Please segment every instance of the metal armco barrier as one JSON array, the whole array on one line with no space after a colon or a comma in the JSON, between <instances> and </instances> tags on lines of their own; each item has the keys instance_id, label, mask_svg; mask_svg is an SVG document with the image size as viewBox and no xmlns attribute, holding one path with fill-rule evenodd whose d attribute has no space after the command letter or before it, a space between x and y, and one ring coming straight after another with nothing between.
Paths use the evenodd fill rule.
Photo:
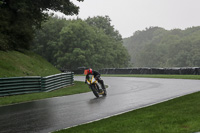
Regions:
<instances>
[{"instance_id":1,"label":"metal armco barrier","mask_svg":"<svg viewBox=\"0 0 200 133\"><path fill-rule=\"evenodd\" d=\"M120 69L116 68L102 69L98 71L102 74L166 74L183 75L200 75L200 67L190 67L186 68L124 68Z\"/></svg>"},{"instance_id":2,"label":"metal armco barrier","mask_svg":"<svg viewBox=\"0 0 200 133\"><path fill-rule=\"evenodd\" d=\"M200 67L182 67L178 68L174 67L176 68L109 68L98 70L101 74L166 74L183 75L200 75ZM84 72L84 70L82 70L76 69L78 70L73 70L74 74L83 74Z\"/></svg>"},{"instance_id":3,"label":"metal armco barrier","mask_svg":"<svg viewBox=\"0 0 200 133\"><path fill-rule=\"evenodd\" d=\"M37 76L32 76L34 77L20 77L4 78L0 78L0 96L13 95L25 93L41 92L39 91L41 91L40 85L41 87L41 77Z\"/></svg>"},{"instance_id":4,"label":"metal armco barrier","mask_svg":"<svg viewBox=\"0 0 200 133\"><path fill-rule=\"evenodd\" d=\"M64 87L64 86L71 85L74 83L74 73L72 72L65 72L67 73L62 73L45 77L36 76L18 77L4 78L0 78L0 96L5 96L12 95L29 93L40 92L45 92L53 90Z\"/></svg>"},{"instance_id":5,"label":"metal armco barrier","mask_svg":"<svg viewBox=\"0 0 200 133\"><path fill-rule=\"evenodd\" d=\"M46 77L42 77L41 84L42 91L49 91L64 87L64 86L71 85L72 85L74 81L73 78L73 76L74 78L73 73L69 72L71 73L64 73L48 76Z\"/></svg>"}]
</instances>

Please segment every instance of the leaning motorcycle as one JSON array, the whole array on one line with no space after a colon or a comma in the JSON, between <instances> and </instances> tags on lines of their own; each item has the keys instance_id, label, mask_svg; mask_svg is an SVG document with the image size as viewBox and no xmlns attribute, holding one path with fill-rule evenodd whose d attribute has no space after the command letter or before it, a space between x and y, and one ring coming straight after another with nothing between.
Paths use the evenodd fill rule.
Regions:
<instances>
[{"instance_id":1,"label":"leaning motorcycle","mask_svg":"<svg viewBox=\"0 0 200 133\"><path fill-rule=\"evenodd\" d=\"M94 94L98 99L99 95L101 95L106 96L107 94L106 89L102 89L101 85L100 85L96 79L95 80L94 75L89 75L89 79L86 80L87 83Z\"/></svg>"}]
</instances>

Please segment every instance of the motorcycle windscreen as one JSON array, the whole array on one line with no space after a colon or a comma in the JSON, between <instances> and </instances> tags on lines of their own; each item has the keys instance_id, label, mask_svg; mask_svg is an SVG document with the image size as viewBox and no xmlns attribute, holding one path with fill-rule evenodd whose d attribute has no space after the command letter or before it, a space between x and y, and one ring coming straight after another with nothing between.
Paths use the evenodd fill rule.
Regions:
<instances>
[{"instance_id":1,"label":"motorcycle windscreen","mask_svg":"<svg viewBox=\"0 0 200 133\"><path fill-rule=\"evenodd\" d=\"M89 80L92 84L93 83L96 81L94 77L94 75L89 75Z\"/></svg>"}]
</instances>

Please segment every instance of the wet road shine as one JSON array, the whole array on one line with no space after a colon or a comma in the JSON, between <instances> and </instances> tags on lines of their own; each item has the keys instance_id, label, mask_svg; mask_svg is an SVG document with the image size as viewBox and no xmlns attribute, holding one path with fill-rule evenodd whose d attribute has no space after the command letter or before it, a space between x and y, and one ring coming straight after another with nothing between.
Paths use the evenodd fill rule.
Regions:
<instances>
[{"instance_id":1,"label":"wet road shine","mask_svg":"<svg viewBox=\"0 0 200 133\"><path fill-rule=\"evenodd\" d=\"M0 133L45 133L89 122L104 118L125 112L154 104L187 94L195 92L200 91L200 80L169 79L146 78L120 77L103 77L105 84L110 86L107 90L108 94L106 97L95 98L92 92L68 96L59 97L19 104L12 105L8 106L4 106L0 107ZM81 77L75 77L75 80L84 81L84 77L80 76Z\"/></svg>"}]
</instances>

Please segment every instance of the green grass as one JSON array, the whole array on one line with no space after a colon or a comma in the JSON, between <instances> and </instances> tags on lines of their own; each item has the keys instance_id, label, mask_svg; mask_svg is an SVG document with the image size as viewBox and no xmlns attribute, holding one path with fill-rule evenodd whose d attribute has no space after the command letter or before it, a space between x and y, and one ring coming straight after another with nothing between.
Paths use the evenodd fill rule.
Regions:
<instances>
[{"instance_id":1,"label":"green grass","mask_svg":"<svg viewBox=\"0 0 200 133\"><path fill-rule=\"evenodd\" d=\"M192 94L178 98L152 106L139 109L113 117L101 120L91 123L82 125L64 130L58 131L55 133L89 133L192 133L200 131L200 114L199 116L200 108L200 92Z\"/></svg>"},{"instance_id":2,"label":"green grass","mask_svg":"<svg viewBox=\"0 0 200 133\"><path fill-rule=\"evenodd\" d=\"M75 81L75 83L74 85L59 89L49 92L45 92L35 93L30 94L18 95L10 96L0 97L0 106L5 105L13 104L18 103L26 102L30 101L43 99L47 98L63 96L69 95L82 93L91 91L88 86L89 85L87 85L83 82Z\"/></svg>"},{"instance_id":3,"label":"green grass","mask_svg":"<svg viewBox=\"0 0 200 133\"><path fill-rule=\"evenodd\" d=\"M6 51L0 51L0 78L5 77L10 77L29 76L46 76L56 74L61 72L40 56L29 51L18 52L16 51L10 51L4 52Z\"/></svg>"}]
</instances>

